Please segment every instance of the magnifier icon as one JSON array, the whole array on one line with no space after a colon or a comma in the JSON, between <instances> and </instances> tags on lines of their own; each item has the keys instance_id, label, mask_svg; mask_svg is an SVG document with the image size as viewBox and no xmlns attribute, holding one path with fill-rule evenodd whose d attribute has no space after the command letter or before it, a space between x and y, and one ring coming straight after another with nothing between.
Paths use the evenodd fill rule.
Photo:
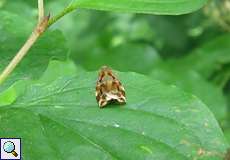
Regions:
<instances>
[{"instance_id":1,"label":"magnifier icon","mask_svg":"<svg viewBox=\"0 0 230 160\"><path fill-rule=\"evenodd\" d=\"M18 155L15 150L15 146L13 142L9 141L8 141L3 144L3 148L5 152L13 154L16 158Z\"/></svg>"}]
</instances>

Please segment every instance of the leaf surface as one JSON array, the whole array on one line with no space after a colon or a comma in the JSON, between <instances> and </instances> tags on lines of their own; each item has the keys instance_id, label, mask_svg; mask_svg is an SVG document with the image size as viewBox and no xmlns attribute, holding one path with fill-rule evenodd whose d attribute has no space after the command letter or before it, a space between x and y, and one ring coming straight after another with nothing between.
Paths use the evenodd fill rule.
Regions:
<instances>
[{"instance_id":1,"label":"leaf surface","mask_svg":"<svg viewBox=\"0 0 230 160\"><path fill-rule=\"evenodd\" d=\"M75 8L84 8L102 10L115 11L130 12L139 13L160 14L169 14L174 15L188 13L198 9L202 7L207 1L205 0L192 0L194 1L186 0L173 0L175 1L167 0L163 0L165 1L159 0L122 0L116 1L118 0L75 0L71 3L70 7Z\"/></svg>"},{"instance_id":2,"label":"leaf surface","mask_svg":"<svg viewBox=\"0 0 230 160\"><path fill-rule=\"evenodd\" d=\"M99 109L94 96L95 89L95 83L97 76L97 72L86 72L82 71L74 75L71 70L70 75L60 76L55 80L43 80L48 79L49 74L45 74L38 82L28 82L25 89L16 89L16 101L9 105L0 107L1 127L0 133L1 137L22 137L24 149L24 159L32 159L36 160L38 154L43 155L38 159L63 159L68 156L68 160L77 159L85 160L90 158L97 159L123 159L127 160L152 159L171 160L200 159L221 159L228 146L228 145L218 124L214 117L207 107L197 98L184 92L176 87L166 85L142 75L130 72L124 73L120 72L116 72L119 78L126 88L127 96L127 104L122 106L113 104L103 109ZM51 73L54 68L50 67L47 72Z\"/></svg>"},{"instance_id":3,"label":"leaf surface","mask_svg":"<svg viewBox=\"0 0 230 160\"><path fill-rule=\"evenodd\" d=\"M199 98L208 106L215 116L221 124L224 120L227 114L226 115L227 109L227 103L225 98L224 97L221 89L209 82L204 79L200 74L195 71L191 70L186 70L180 69L176 67L171 67L176 65L176 60L175 63L170 63L164 62L157 65L156 65L154 70L152 71L151 76L152 77L168 84L172 84L177 86L178 87L179 87L185 91L193 94Z\"/></svg>"}]
</instances>

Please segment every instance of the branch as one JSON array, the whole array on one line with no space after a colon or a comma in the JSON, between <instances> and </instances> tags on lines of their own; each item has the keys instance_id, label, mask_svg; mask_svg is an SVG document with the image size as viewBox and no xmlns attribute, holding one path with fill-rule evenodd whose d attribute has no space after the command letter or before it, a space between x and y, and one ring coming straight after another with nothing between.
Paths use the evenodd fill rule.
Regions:
<instances>
[{"instance_id":1,"label":"branch","mask_svg":"<svg viewBox=\"0 0 230 160\"><path fill-rule=\"evenodd\" d=\"M45 30L51 25L68 13L76 9L78 7L75 5L73 5L73 1L59 14L51 19L50 20L50 15L44 17L44 5L43 0L38 0L38 23L34 30L28 39L23 46L18 52L11 62L8 65L1 74L0 77L0 85L4 82L11 73L20 62L23 58L28 52L29 50L36 41Z\"/></svg>"},{"instance_id":2,"label":"branch","mask_svg":"<svg viewBox=\"0 0 230 160\"><path fill-rule=\"evenodd\" d=\"M32 33L28 39L22 47L18 52L16 55L8 65L1 74L0 77L0 85L2 84L15 68L23 58L28 52L29 50L36 41L40 36L47 28L49 19L50 17L49 15L45 17L44 16L44 11L43 0L38 0L38 6L39 12L38 10L39 16L39 20L40 20Z\"/></svg>"},{"instance_id":3,"label":"branch","mask_svg":"<svg viewBox=\"0 0 230 160\"><path fill-rule=\"evenodd\" d=\"M43 20L45 12L44 14L45 11L44 10L44 4L43 0L38 0L38 23L39 23Z\"/></svg>"}]
</instances>

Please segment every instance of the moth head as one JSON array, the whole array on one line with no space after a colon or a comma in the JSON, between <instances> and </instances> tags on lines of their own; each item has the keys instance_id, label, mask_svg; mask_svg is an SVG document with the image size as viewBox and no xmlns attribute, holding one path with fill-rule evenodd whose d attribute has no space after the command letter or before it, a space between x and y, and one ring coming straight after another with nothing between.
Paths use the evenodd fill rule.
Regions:
<instances>
[{"instance_id":1,"label":"moth head","mask_svg":"<svg viewBox=\"0 0 230 160\"><path fill-rule=\"evenodd\" d=\"M105 66L105 65L101 67L101 70L111 70L111 68L107 66Z\"/></svg>"}]
</instances>

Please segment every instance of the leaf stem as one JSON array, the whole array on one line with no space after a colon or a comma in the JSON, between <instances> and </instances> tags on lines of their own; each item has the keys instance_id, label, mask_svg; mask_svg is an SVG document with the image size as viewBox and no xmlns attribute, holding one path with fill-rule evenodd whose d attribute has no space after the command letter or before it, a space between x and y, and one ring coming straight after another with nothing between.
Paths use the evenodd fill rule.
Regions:
<instances>
[{"instance_id":1,"label":"leaf stem","mask_svg":"<svg viewBox=\"0 0 230 160\"><path fill-rule=\"evenodd\" d=\"M65 8L64 9L62 12L50 19L48 23L48 27L55 23L57 21L64 16L72 11L76 9L77 8L70 3L69 6L68 6Z\"/></svg>"}]
</instances>

